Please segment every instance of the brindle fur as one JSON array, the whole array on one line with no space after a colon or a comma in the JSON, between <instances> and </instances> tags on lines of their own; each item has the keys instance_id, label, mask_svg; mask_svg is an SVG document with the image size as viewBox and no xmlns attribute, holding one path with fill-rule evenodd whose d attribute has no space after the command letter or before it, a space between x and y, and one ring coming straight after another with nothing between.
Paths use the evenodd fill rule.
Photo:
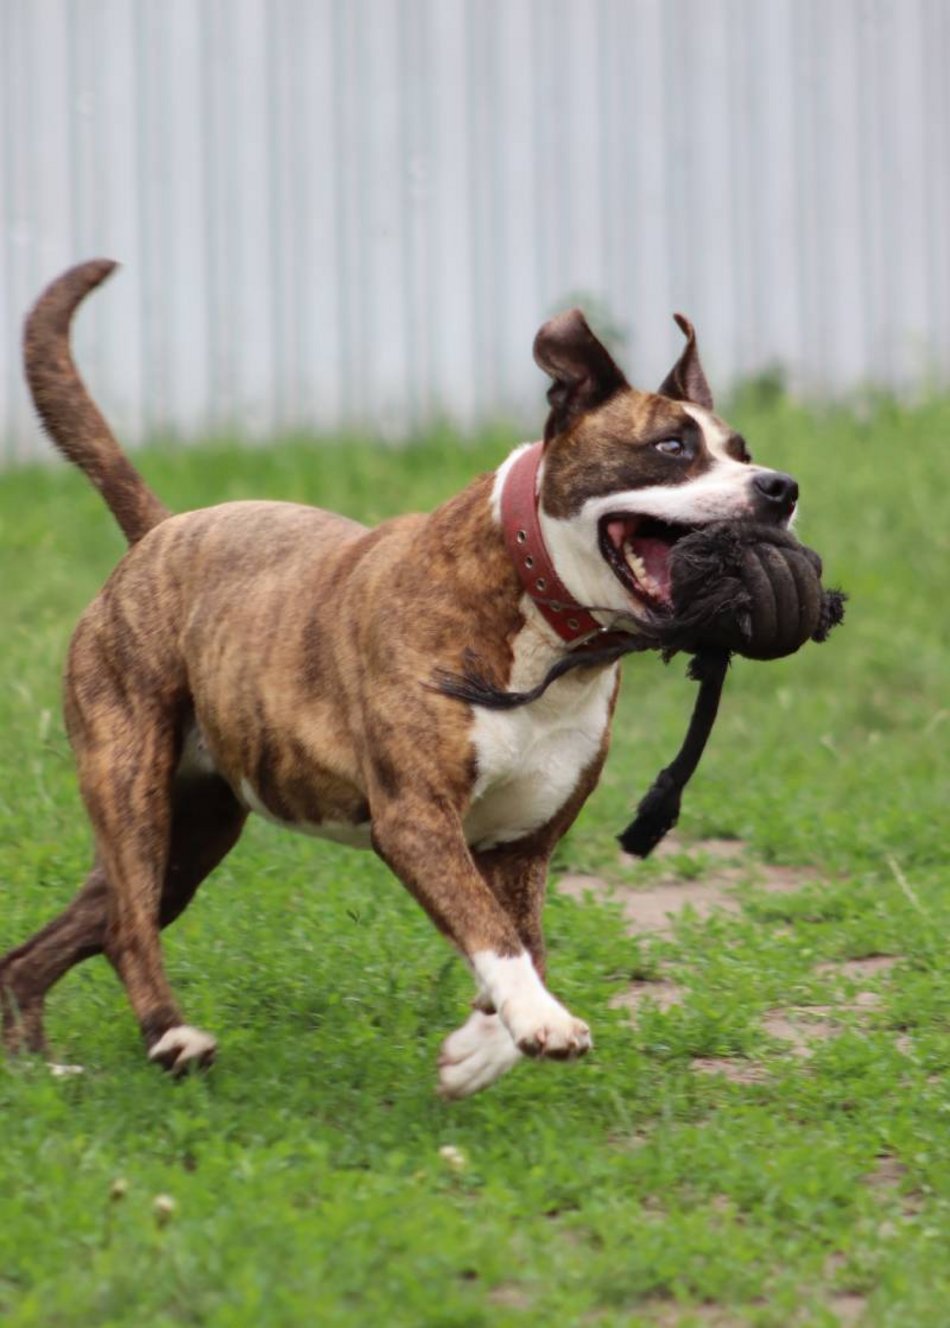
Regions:
<instances>
[{"instance_id":1,"label":"brindle fur","mask_svg":"<svg viewBox=\"0 0 950 1328\"><path fill-rule=\"evenodd\" d=\"M516 956L525 947L543 973L542 909L549 856L597 781L607 751L608 724L599 750L556 815L521 841L470 851L462 827L476 777L471 708L427 685L436 669L460 674L475 650L480 674L502 689L512 673L512 643L524 623L519 583L491 511L492 476L483 476L428 516L404 515L371 530L330 512L281 502L239 502L171 517L122 453L77 376L68 345L70 318L81 300L114 266L100 261L75 268L48 288L27 323L26 371L38 410L57 447L93 479L132 545L79 623L70 646L65 689L66 722L96 843L95 865L78 895L59 917L0 960L4 1039L10 1049L44 1050L43 1009L47 992L75 963L103 952L124 982L148 1048L183 1020L163 968L158 932L184 910L200 883L238 840L247 812L243 781L271 816L293 824L371 825L373 846L461 953ZM555 514L582 502L588 472L603 489L625 481L616 439L627 449L660 430L695 427L674 402L630 390L606 352L577 321L549 335L547 351L555 381L544 503ZM191 759L194 734L200 734L214 763Z\"/></svg>"}]
</instances>

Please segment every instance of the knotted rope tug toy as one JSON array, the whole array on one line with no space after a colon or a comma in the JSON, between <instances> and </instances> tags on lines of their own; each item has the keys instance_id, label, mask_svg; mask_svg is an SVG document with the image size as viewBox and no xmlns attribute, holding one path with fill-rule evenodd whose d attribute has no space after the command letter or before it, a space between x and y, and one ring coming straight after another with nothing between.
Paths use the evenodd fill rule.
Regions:
<instances>
[{"instance_id":1,"label":"knotted rope tug toy","mask_svg":"<svg viewBox=\"0 0 950 1328\"><path fill-rule=\"evenodd\" d=\"M681 538L672 549L671 564L673 611L669 626L658 626L653 645L661 649L667 660L680 651L693 654L687 674L701 685L687 734L678 755L660 774L639 804L636 817L618 838L625 852L645 858L675 824L679 815L682 791L697 766L714 723L728 666L733 652L757 660L772 660L794 653L809 640L824 642L832 628L842 622L846 597L840 590L827 590L821 585L822 561L817 553L799 542L788 530L756 524L714 523Z\"/></svg>"}]
</instances>

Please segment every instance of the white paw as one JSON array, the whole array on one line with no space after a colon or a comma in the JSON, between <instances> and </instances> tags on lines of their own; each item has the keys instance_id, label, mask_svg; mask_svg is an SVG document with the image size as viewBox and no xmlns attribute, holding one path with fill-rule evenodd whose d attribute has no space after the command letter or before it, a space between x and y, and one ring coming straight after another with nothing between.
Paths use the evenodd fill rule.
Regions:
<instances>
[{"instance_id":1,"label":"white paw","mask_svg":"<svg viewBox=\"0 0 950 1328\"><path fill-rule=\"evenodd\" d=\"M527 1056L557 1059L574 1059L587 1053L592 1048L592 1038L588 1025L576 1018L549 994L545 1001L533 1000L521 1002L511 1001L501 1008L501 1014L517 1047Z\"/></svg>"},{"instance_id":2,"label":"white paw","mask_svg":"<svg viewBox=\"0 0 950 1328\"><path fill-rule=\"evenodd\" d=\"M469 1096L488 1086L514 1066L521 1058L521 1054L498 1016L475 1010L463 1026L451 1033L442 1045L438 1061L438 1092L444 1098L457 1099Z\"/></svg>"},{"instance_id":3,"label":"white paw","mask_svg":"<svg viewBox=\"0 0 950 1328\"><path fill-rule=\"evenodd\" d=\"M215 1056L217 1048L216 1040L209 1034L186 1024L170 1028L151 1048L148 1054L151 1061L159 1063L175 1076L185 1073L191 1068L203 1068L211 1064Z\"/></svg>"},{"instance_id":4,"label":"white paw","mask_svg":"<svg viewBox=\"0 0 950 1328\"><path fill-rule=\"evenodd\" d=\"M53 1077L58 1078L66 1078L79 1076L85 1073L84 1066L77 1064L65 1064L61 1063L47 1062L47 1067Z\"/></svg>"},{"instance_id":5,"label":"white paw","mask_svg":"<svg viewBox=\"0 0 950 1328\"><path fill-rule=\"evenodd\" d=\"M557 1059L570 1059L584 1055L593 1045L588 1025L576 1018L547 991L527 953L504 958L486 950L472 956L473 967L481 988L489 997L516 1045L524 1055Z\"/></svg>"}]
</instances>

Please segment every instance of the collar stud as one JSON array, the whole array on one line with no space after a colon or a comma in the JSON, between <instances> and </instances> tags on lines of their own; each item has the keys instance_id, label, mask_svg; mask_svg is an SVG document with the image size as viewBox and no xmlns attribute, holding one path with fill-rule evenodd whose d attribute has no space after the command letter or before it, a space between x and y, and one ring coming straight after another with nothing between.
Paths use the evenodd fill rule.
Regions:
<instances>
[{"instance_id":1,"label":"collar stud","mask_svg":"<svg viewBox=\"0 0 950 1328\"><path fill-rule=\"evenodd\" d=\"M501 495L501 520L505 542L525 592L531 597L546 620L566 644L581 647L590 639L602 647L607 637L628 638L628 633L607 631L591 612L575 601L557 574L542 534L538 510L538 479L544 444L538 441L522 451L508 469Z\"/></svg>"}]
</instances>

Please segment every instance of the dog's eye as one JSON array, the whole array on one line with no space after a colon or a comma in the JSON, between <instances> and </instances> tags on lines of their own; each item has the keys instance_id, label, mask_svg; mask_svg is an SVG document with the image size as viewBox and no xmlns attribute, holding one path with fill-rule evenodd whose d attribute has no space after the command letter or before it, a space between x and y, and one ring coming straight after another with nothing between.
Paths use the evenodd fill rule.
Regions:
<instances>
[{"instance_id":1,"label":"dog's eye","mask_svg":"<svg viewBox=\"0 0 950 1328\"><path fill-rule=\"evenodd\" d=\"M654 442L655 449L667 456L678 457L684 456L687 451L686 445L681 439L675 438L669 438Z\"/></svg>"}]
</instances>

